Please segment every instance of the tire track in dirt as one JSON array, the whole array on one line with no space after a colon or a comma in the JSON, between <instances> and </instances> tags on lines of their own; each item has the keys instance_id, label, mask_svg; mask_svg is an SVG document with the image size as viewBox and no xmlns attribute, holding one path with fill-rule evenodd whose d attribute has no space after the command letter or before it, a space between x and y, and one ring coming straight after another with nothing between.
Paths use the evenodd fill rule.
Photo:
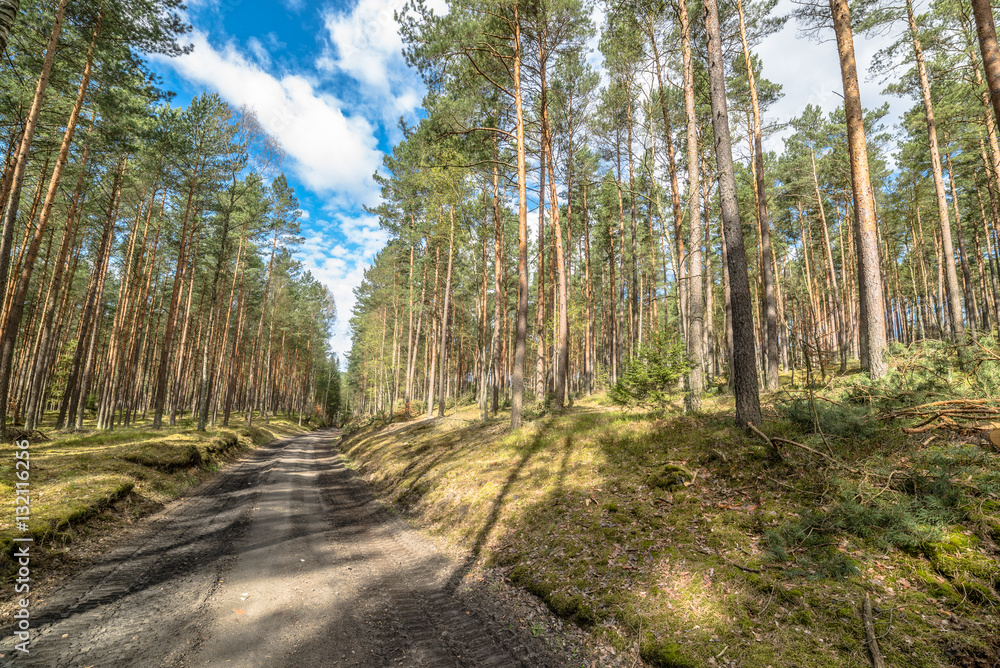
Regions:
<instances>
[{"instance_id":1,"label":"tire track in dirt","mask_svg":"<svg viewBox=\"0 0 1000 668\"><path fill-rule=\"evenodd\" d=\"M560 665L536 643L480 603L471 606L456 589L464 570L377 501L368 486L353 475L331 443L336 432L313 433L270 444L225 471L195 493L162 511L147 528L127 539L102 560L69 579L46 601L33 609L31 655L13 653L12 628L6 628L0 663L19 666L269 666L342 666L346 668L517 666L535 668Z\"/></svg>"}]
</instances>

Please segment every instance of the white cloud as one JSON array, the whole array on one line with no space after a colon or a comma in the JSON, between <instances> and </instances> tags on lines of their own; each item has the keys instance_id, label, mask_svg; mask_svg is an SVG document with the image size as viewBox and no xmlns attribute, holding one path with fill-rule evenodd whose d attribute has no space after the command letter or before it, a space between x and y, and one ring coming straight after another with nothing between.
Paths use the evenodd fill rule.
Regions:
<instances>
[{"instance_id":1,"label":"white cloud","mask_svg":"<svg viewBox=\"0 0 1000 668\"><path fill-rule=\"evenodd\" d=\"M362 255L367 258L373 258L376 253L384 247L389 240L389 234L380 227L377 217L368 215L350 217L341 215L339 222L339 228L342 238L359 248Z\"/></svg>"},{"instance_id":2,"label":"white cloud","mask_svg":"<svg viewBox=\"0 0 1000 668\"><path fill-rule=\"evenodd\" d=\"M190 38L196 48L191 54L175 59L159 59L188 81L219 93L230 104L254 107L264 128L281 142L290 160L290 168L305 188L328 199L322 210L303 210L301 221L308 222L305 240L298 253L305 267L333 293L338 313L331 344L342 360L351 347L349 322L355 302L354 289L359 286L374 257L388 241L388 234L380 228L377 217L362 213L351 215L363 205L378 201L378 189L370 177L380 165L382 157L375 134L379 117L369 120L361 109L348 109L342 101L318 89L317 84L304 73L270 74L275 37L251 38L242 52L232 41L221 47L212 46L204 32L196 30ZM386 74L384 95L398 99L410 112L418 106L422 95L415 87L404 88L397 92L395 75ZM378 76L377 69L355 69L357 76ZM387 47L378 52L385 62L393 61ZM406 69L400 54L398 65ZM364 83L370 90L372 80Z\"/></svg>"},{"instance_id":3,"label":"white cloud","mask_svg":"<svg viewBox=\"0 0 1000 668\"><path fill-rule=\"evenodd\" d=\"M789 19L784 28L763 41L756 50L762 61L764 78L783 86L784 96L765 113L764 122L786 122L800 115L808 104L819 106L826 114L843 105L843 87L836 42L831 28L822 35L827 40L822 42L797 36L799 27L794 19ZM854 41L862 104L868 109L878 108L887 100L890 104L890 112L886 122L889 127L898 122L902 113L914 104L913 100L887 97L882 94L883 84L868 79L868 69L876 52L891 42L893 38L884 36L870 37L855 34ZM793 133L789 128L766 141L765 149L779 151L784 149L782 139ZM788 14L795 8L791 0L781 0L775 10L775 14Z\"/></svg>"},{"instance_id":4,"label":"white cloud","mask_svg":"<svg viewBox=\"0 0 1000 668\"><path fill-rule=\"evenodd\" d=\"M362 203L373 203L377 198L377 189L370 177L382 162L372 124L361 116L346 116L343 111L344 105L334 97L316 90L304 76L289 73L279 79L252 62L231 43L219 51L209 43L204 33L196 30L192 33L193 53L174 59L162 59L186 79L213 89L231 104L249 106L255 109L264 128L281 142L292 162L292 169L307 187L319 192L344 196L343 208Z\"/></svg>"},{"instance_id":5,"label":"white cloud","mask_svg":"<svg viewBox=\"0 0 1000 668\"><path fill-rule=\"evenodd\" d=\"M325 17L325 25L336 52L327 56L324 62L328 66L333 66L351 76L358 81L381 92L388 92L390 71L401 59L402 42L394 18L394 12L402 9L404 3L400 0L360 0L350 13L331 11Z\"/></svg>"},{"instance_id":6,"label":"white cloud","mask_svg":"<svg viewBox=\"0 0 1000 668\"><path fill-rule=\"evenodd\" d=\"M343 73L361 84L360 91L365 102L383 116L383 121L391 133L398 117L411 115L420 105L424 92L424 86L417 72L407 67L402 53L404 45L393 14L403 9L406 0L359 0L350 11L328 10L323 18L330 46L316 59L316 66L321 71ZM444 0L433 0L429 4L438 14L447 10Z\"/></svg>"},{"instance_id":7,"label":"white cloud","mask_svg":"<svg viewBox=\"0 0 1000 668\"><path fill-rule=\"evenodd\" d=\"M335 299L338 315L331 341L332 348L343 360L351 347L349 323L356 302L354 291L362 282L365 272L378 252L388 242L388 234L380 229L376 218L369 216L356 217L338 216L334 222L325 223L319 222L318 226L327 225L329 232L316 231L305 239L301 251L303 265L316 278L328 287Z\"/></svg>"},{"instance_id":8,"label":"white cloud","mask_svg":"<svg viewBox=\"0 0 1000 668\"><path fill-rule=\"evenodd\" d=\"M271 63L271 58L269 53L259 39L255 37L250 37L247 42L247 46L256 59L260 66L266 69L270 67Z\"/></svg>"}]
</instances>

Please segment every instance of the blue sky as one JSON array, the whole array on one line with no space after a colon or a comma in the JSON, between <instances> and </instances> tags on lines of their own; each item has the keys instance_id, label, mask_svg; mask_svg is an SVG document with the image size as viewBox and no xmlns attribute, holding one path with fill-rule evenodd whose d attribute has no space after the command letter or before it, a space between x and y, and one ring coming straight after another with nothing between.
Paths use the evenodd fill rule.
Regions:
<instances>
[{"instance_id":1,"label":"blue sky","mask_svg":"<svg viewBox=\"0 0 1000 668\"><path fill-rule=\"evenodd\" d=\"M399 136L396 123L401 116L414 122L424 90L417 73L406 68L393 13L405 0L342 0L323 2L304 0L189 0L188 17L195 30L189 37L195 51L178 59L154 58L152 66L176 95L175 104L186 104L196 93L215 91L232 105L254 107L264 128L281 142L288 157L283 167L300 200L305 241L299 255L307 269L327 285L335 297L339 315L331 347L342 356L350 349L348 323L354 302L353 291L371 260L388 237L361 207L377 203L378 193L371 176ZM810 102L828 111L840 105L841 80L834 41L812 42L798 37L791 21L782 31L768 38L757 50L762 59L764 76L784 86L785 96L768 111L778 121L788 121ZM884 39L855 39L859 68L863 71ZM861 92L865 107L877 107L882 101L878 82L865 82ZM892 99L890 124L914 102ZM767 142L771 150L781 150L781 134ZM782 0L777 10L784 14L792 9L791 0ZM442 10L445 0L432 0L429 4Z\"/></svg>"},{"instance_id":2,"label":"blue sky","mask_svg":"<svg viewBox=\"0 0 1000 668\"><path fill-rule=\"evenodd\" d=\"M176 59L154 58L152 67L163 78L165 87L177 94L173 104L182 106L201 91L217 92L233 106L247 105L255 109L264 129L280 141L286 151L285 171L300 201L305 242L298 253L306 268L329 287L337 301L338 319L332 345L341 356L349 350L348 320L354 303L353 290L360 282L365 268L387 239L377 220L364 212L363 206L377 204L378 192L371 176L399 136L397 126L400 116L413 120L424 92L418 75L405 67L393 13L402 0L364 0L352 4L308 2L304 0L190 0L188 17L195 30L188 38L195 48L191 54Z\"/></svg>"}]
</instances>

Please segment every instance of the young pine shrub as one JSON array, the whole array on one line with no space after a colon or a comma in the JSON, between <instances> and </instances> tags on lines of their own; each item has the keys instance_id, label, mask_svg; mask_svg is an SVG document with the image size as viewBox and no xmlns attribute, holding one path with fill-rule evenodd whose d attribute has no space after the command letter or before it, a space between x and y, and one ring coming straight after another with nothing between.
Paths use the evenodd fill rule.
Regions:
<instances>
[{"instance_id":1,"label":"young pine shrub","mask_svg":"<svg viewBox=\"0 0 1000 668\"><path fill-rule=\"evenodd\" d=\"M642 405L663 406L669 401L671 393L677 391L679 380L691 369L682 344L671 340L663 333L655 333L648 342L644 343L637 351L635 355L626 361L624 371L616 384L610 389L609 396L614 402L623 405Z\"/></svg>"}]
</instances>

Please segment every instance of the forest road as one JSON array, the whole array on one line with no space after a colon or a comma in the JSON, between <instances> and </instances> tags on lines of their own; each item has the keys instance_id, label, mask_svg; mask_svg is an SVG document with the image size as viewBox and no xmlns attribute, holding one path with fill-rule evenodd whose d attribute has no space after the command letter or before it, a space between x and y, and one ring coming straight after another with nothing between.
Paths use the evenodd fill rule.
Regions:
<instances>
[{"instance_id":1,"label":"forest road","mask_svg":"<svg viewBox=\"0 0 1000 668\"><path fill-rule=\"evenodd\" d=\"M84 668L177 666L200 667L322 667L521 666L534 668L556 664L530 636L491 610L481 591L475 597L456 586L463 579L462 565L442 553L378 502L365 483L355 477L333 445L338 431L314 432L270 444L229 467L190 496L170 505L98 562L78 574L32 608L32 639L29 656L13 651L13 628L4 629L2 665Z\"/></svg>"}]
</instances>

